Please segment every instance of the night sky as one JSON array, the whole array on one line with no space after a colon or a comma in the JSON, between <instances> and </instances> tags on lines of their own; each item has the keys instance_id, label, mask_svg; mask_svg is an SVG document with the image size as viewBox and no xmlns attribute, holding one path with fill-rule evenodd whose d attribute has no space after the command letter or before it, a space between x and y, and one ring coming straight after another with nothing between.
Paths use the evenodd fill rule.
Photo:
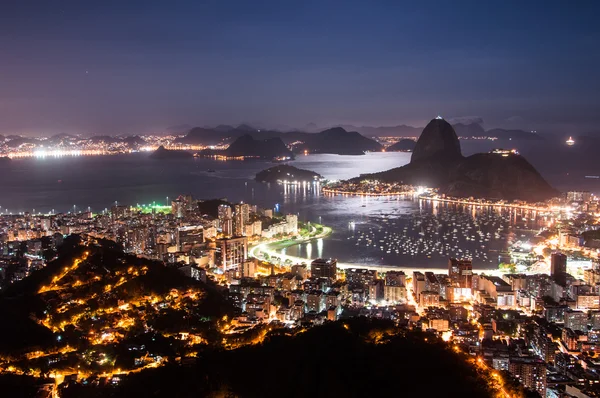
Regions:
<instances>
[{"instance_id":1,"label":"night sky","mask_svg":"<svg viewBox=\"0 0 600 398\"><path fill-rule=\"evenodd\" d=\"M249 0L187 1L50 1L7 0L0 2L0 133L42 134L46 133L123 134L161 131L170 126L182 124L199 125L234 124L244 122L270 127L285 126L301 127L311 122L324 126L342 123L361 125L393 125L403 123L420 126L439 114L447 118L481 117L487 127L521 128L560 133L600 132L600 1L409 1L253 1Z\"/></svg>"}]
</instances>

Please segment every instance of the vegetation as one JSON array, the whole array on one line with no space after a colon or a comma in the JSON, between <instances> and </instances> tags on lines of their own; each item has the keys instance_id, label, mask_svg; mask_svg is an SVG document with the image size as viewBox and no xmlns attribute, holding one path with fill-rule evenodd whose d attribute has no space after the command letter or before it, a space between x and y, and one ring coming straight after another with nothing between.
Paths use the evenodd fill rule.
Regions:
<instances>
[{"instance_id":1,"label":"vegetation","mask_svg":"<svg viewBox=\"0 0 600 398\"><path fill-rule=\"evenodd\" d=\"M421 396L454 396L487 397L491 395L489 377L468 362L466 358L448 348L447 344L431 335L420 332L408 332L398 329L392 322L355 318L350 320L331 323L299 333L277 330L268 332L263 343L227 351L208 348L200 354L195 364L187 366L174 364L133 374L117 387L100 387L72 384L62 390L61 397L98 396L124 397L137 396L167 397L230 396L259 397L319 397L344 396L348 397ZM423 381L436 379L431 384Z\"/></svg>"}]
</instances>

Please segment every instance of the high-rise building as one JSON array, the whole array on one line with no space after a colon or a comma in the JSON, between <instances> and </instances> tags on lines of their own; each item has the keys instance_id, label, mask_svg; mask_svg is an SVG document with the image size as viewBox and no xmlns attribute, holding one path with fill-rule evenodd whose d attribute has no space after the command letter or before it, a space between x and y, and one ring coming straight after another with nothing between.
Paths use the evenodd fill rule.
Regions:
<instances>
[{"instance_id":1,"label":"high-rise building","mask_svg":"<svg viewBox=\"0 0 600 398\"><path fill-rule=\"evenodd\" d=\"M311 276L317 278L329 278L335 280L337 276L337 259L323 259L319 258L311 262Z\"/></svg>"},{"instance_id":2,"label":"high-rise building","mask_svg":"<svg viewBox=\"0 0 600 398\"><path fill-rule=\"evenodd\" d=\"M292 234L296 234L298 231L298 219L297 215L293 214L287 214L286 217L287 227L288 233Z\"/></svg>"},{"instance_id":3,"label":"high-rise building","mask_svg":"<svg viewBox=\"0 0 600 398\"><path fill-rule=\"evenodd\" d=\"M566 311L564 315L564 327L569 328L577 332L577 330L587 332L588 328L588 313L583 311Z\"/></svg>"},{"instance_id":4,"label":"high-rise building","mask_svg":"<svg viewBox=\"0 0 600 398\"><path fill-rule=\"evenodd\" d=\"M541 397L546 397L546 383L547 375L546 364L541 359L525 358L511 358L509 361L508 370L525 388L537 391Z\"/></svg>"},{"instance_id":5,"label":"high-rise building","mask_svg":"<svg viewBox=\"0 0 600 398\"><path fill-rule=\"evenodd\" d=\"M217 265L225 271L233 269L239 269L242 264L247 260L247 254L248 246L246 237L239 237L235 238L218 239L218 249L220 249Z\"/></svg>"},{"instance_id":6,"label":"high-rise building","mask_svg":"<svg viewBox=\"0 0 600 398\"><path fill-rule=\"evenodd\" d=\"M472 288L472 262L469 260L459 260L454 258L450 258L448 264L449 270L448 272L450 280L453 286L464 288Z\"/></svg>"},{"instance_id":7,"label":"high-rise building","mask_svg":"<svg viewBox=\"0 0 600 398\"><path fill-rule=\"evenodd\" d=\"M567 257L564 253L556 252L551 254L551 276L560 276L567 273Z\"/></svg>"},{"instance_id":8,"label":"high-rise building","mask_svg":"<svg viewBox=\"0 0 600 398\"><path fill-rule=\"evenodd\" d=\"M245 236L246 232L245 228L249 221L249 208L250 208L248 204L241 203L234 206L234 220L233 224L234 230L234 236Z\"/></svg>"},{"instance_id":9,"label":"high-rise building","mask_svg":"<svg viewBox=\"0 0 600 398\"><path fill-rule=\"evenodd\" d=\"M175 217L180 218L184 217L184 216L186 212L185 202L180 198L176 199L171 202L171 212Z\"/></svg>"},{"instance_id":10,"label":"high-rise building","mask_svg":"<svg viewBox=\"0 0 600 398\"><path fill-rule=\"evenodd\" d=\"M566 195L567 201L572 202L588 202L590 201L592 196L591 192L587 191L568 191Z\"/></svg>"},{"instance_id":11,"label":"high-rise building","mask_svg":"<svg viewBox=\"0 0 600 398\"><path fill-rule=\"evenodd\" d=\"M406 276L404 272L402 271L387 271L385 275L385 286L400 286L404 287L406 283Z\"/></svg>"},{"instance_id":12,"label":"high-rise building","mask_svg":"<svg viewBox=\"0 0 600 398\"><path fill-rule=\"evenodd\" d=\"M195 226L189 226L181 227L177 228L176 235L176 243L178 251L188 251L204 242L204 228L200 224Z\"/></svg>"},{"instance_id":13,"label":"high-rise building","mask_svg":"<svg viewBox=\"0 0 600 398\"><path fill-rule=\"evenodd\" d=\"M385 285L384 288L384 300L393 303L401 302L402 303L407 301L407 290L405 286Z\"/></svg>"},{"instance_id":14,"label":"high-rise building","mask_svg":"<svg viewBox=\"0 0 600 398\"><path fill-rule=\"evenodd\" d=\"M218 208L218 217L221 230L224 236L228 237L233 235L233 219L232 210L230 206L222 204Z\"/></svg>"},{"instance_id":15,"label":"high-rise building","mask_svg":"<svg viewBox=\"0 0 600 398\"><path fill-rule=\"evenodd\" d=\"M420 296L421 292L425 291L425 275L422 273L418 271L414 271L412 280L413 286L413 292L417 301L419 301Z\"/></svg>"},{"instance_id":16,"label":"high-rise building","mask_svg":"<svg viewBox=\"0 0 600 398\"><path fill-rule=\"evenodd\" d=\"M368 285L368 295L369 299L372 303L381 301L384 297L384 285L383 280L378 279L372 282Z\"/></svg>"}]
</instances>

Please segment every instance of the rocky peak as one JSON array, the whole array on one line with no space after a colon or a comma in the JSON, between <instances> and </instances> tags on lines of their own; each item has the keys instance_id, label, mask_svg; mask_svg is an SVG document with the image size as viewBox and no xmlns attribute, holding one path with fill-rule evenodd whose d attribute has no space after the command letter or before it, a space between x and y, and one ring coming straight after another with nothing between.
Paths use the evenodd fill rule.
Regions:
<instances>
[{"instance_id":1,"label":"rocky peak","mask_svg":"<svg viewBox=\"0 0 600 398\"><path fill-rule=\"evenodd\" d=\"M430 121L421 134L417 142L411 158L411 163L426 161L453 161L462 158L459 140L452 126L442 118L438 117Z\"/></svg>"}]
</instances>

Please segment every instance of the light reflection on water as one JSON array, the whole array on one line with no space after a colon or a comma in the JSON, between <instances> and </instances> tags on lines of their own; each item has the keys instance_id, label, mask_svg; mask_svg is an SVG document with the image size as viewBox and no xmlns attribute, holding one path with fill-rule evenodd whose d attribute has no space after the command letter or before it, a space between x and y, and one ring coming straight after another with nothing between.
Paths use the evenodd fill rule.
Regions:
<instances>
[{"instance_id":1,"label":"light reflection on water","mask_svg":"<svg viewBox=\"0 0 600 398\"><path fill-rule=\"evenodd\" d=\"M264 207L271 207L279 203L283 212L298 214L301 221L320 222L333 228L334 232L329 238L295 247L287 247L286 254L311 258L318 257L337 257L341 262L363 264L367 263L404 266L445 267L449 250L442 254L416 255L396 253L396 247L387 254L388 246L393 246L395 241L414 246L414 240L425 236L413 225L416 218L430 223L442 213L446 215L468 213L473 220L478 217L475 209L454 208L450 205L421 204L403 198L335 197L323 196L312 186L282 186L274 184L261 184L251 180L257 172L273 165L269 162L221 162L208 159L192 159L164 161L149 159L147 154L124 155L75 158L15 159L0 176L0 210L29 211L34 208L38 211L47 212L54 208L58 211L69 211L75 203L79 209L90 207L97 212L117 201L123 204L165 202L167 196L173 198L182 193L189 193L200 199L220 198L224 197L233 202L246 201ZM411 156L406 153L381 153L362 156L317 155L301 156L292 164L315 171L331 179L344 179L367 173L381 171L406 164ZM498 253L506 248L507 241L533 233L524 229L535 227L530 220L525 224L516 212L503 222L514 225L510 232L501 232L502 237L483 242L488 259L474 257L475 267L495 268ZM461 240L463 229L462 225L457 230L457 241L438 239L443 243L459 244L458 248L475 253L477 242ZM357 243L361 234L370 236L378 241L383 239L386 250ZM495 235L496 229L486 229L485 234ZM474 222L460 216L463 225ZM434 244L437 239L434 235L426 238ZM400 237L406 226L407 238Z\"/></svg>"}]
</instances>

